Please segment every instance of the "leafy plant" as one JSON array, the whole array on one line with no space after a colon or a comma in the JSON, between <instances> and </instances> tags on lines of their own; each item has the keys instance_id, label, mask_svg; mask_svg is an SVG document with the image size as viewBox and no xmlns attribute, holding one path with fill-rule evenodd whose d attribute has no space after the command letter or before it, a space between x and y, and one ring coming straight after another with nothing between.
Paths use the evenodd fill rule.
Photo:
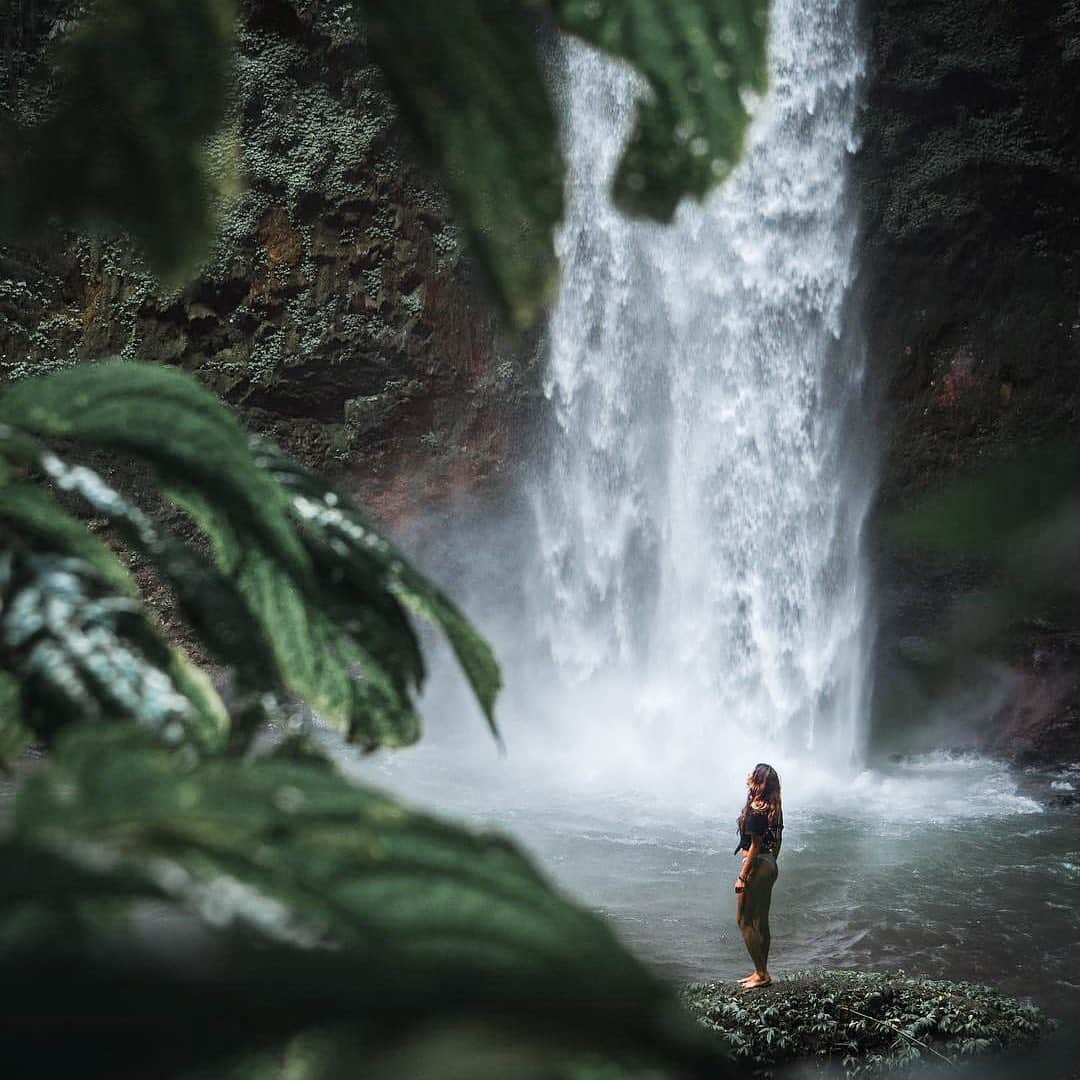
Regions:
<instances>
[{"instance_id":1,"label":"leafy plant","mask_svg":"<svg viewBox=\"0 0 1080 1080\"><path fill-rule=\"evenodd\" d=\"M510 843L438 822L337 774L330 735L298 731L268 751L253 737L297 697L314 706L323 722L364 749L405 745L420 735L414 701L425 673L413 617L431 621L447 638L493 732L499 673L492 652L456 607L371 526L355 503L264 441L249 438L214 396L179 371L102 361L7 387L0 397L0 762L11 766L30 741L48 747L48 762L22 781L0 857L0 968L20 995L0 1034L5 1059L92 1075L249 1067L262 1075L398 1075L410 1060L434 1075L618 1076L646 1065L689 1075L728 1076L726 1056L595 917L563 899ZM553 277L552 230L562 213L563 164L534 39L536 15L638 66L650 86L614 190L623 208L667 220L684 194L702 197L736 160L747 119L743 91L764 89L765 0L550 0L545 4L488 0L424 0L406 15L382 0L362 0L355 7L391 86L424 145L440 165L499 303L517 326L535 318ZM180 275L198 262L212 234L216 191L229 180L212 148L225 114L234 9L228 0L103 0L58 46L48 115L27 126L4 113L0 184L0 230L32 237L47 224L120 226L140 240L158 273ZM201 647L234 678L232 706L147 614L129 562L137 557L154 568ZM133 497L91 466L99 455L134 458L150 480ZM147 489L190 520L195 536L184 539L141 503Z\"/></svg>"},{"instance_id":2,"label":"leafy plant","mask_svg":"<svg viewBox=\"0 0 1080 1080\"><path fill-rule=\"evenodd\" d=\"M49 738L64 722L107 715L115 707L116 671L95 669L98 662L87 642L57 636L78 611L91 639L109 653L124 644L130 666L150 649L156 636L134 604L130 579L115 556L42 491L20 478L17 470L36 469L111 523L133 548L153 561L175 592L181 609L213 655L236 670L242 694L295 693L309 699L328 721L365 747L411 743L420 733L413 700L425 673L409 610L444 628L489 720L500 680L491 650L446 597L410 567L392 545L374 531L354 504L263 442L253 447L230 413L193 379L170 369L116 362L74 367L40 380L23 380L0 396L0 450L9 452L8 484L0 488L0 521L14 528L3 637L11 670L35 678L24 689L24 711L35 732ZM181 543L87 467L68 465L41 437L61 437L69 444L132 453L151 465L164 493L190 512L210 535L216 562ZM195 708L224 713L212 690L201 686ZM125 714L140 715L148 703L136 698ZM159 725L167 729L172 713L161 704ZM47 616L61 603L67 606L52 623ZM125 595L104 600L118 586Z\"/></svg>"},{"instance_id":3,"label":"leafy plant","mask_svg":"<svg viewBox=\"0 0 1080 1080\"><path fill-rule=\"evenodd\" d=\"M96 0L93 17L74 28L57 51L54 101L48 115L32 126L7 130L6 167L0 175L0 226L8 233L30 238L54 218L69 226L115 225L140 238L153 266L165 275L179 276L196 269L213 237L215 195L232 184L227 158L211 154L210 141L226 115L235 9L231 0Z\"/></svg>"},{"instance_id":4,"label":"leafy plant","mask_svg":"<svg viewBox=\"0 0 1080 1080\"><path fill-rule=\"evenodd\" d=\"M13 1051L42 1053L40 1032L50 1030L60 1056L78 1052L106 1072L124 1052L123 1021L109 1018L141 994L140 1021L161 1040L132 1042L130 1067L161 1073L230 1053L247 1055L317 1026L335 1023L333 1061L367 1065L439 1027L508 1025L528 1036L517 1057L562 1065L584 1049L647 1059L695 1074L723 1060L679 1012L669 992L619 945L602 921L564 900L508 842L438 822L342 778L322 744L296 733L265 754L251 742L257 723L297 693L344 735L366 748L401 745L420 732L413 699L425 672L412 618L421 617L443 629L490 724L500 676L490 649L449 599L413 568L346 497L264 441L249 439L215 397L179 371L108 361L20 382L0 396L0 743L8 763L33 739L50 745L49 764L19 785L12 832L0 854L7 891L0 893L0 966L10 979L31 980L62 980L102 1005L78 1031L50 1029L36 1010L7 1018L5 1039ZM229 713L207 678L155 627L123 558L124 547L152 563L172 590L197 639L236 676L238 705ZM213 1018L179 1005L176 977L134 932L148 902L206 928L208 956L185 975L218 1011ZM147 465L162 494L190 513L209 543L184 542L91 467L69 459L92 450L130 454ZM180 1046L176 1010L206 1033L196 1046ZM81 508L110 529L108 545L71 512ZM249 1023L254 1002L275 1022Z\"/></svg>"}]
</instances>

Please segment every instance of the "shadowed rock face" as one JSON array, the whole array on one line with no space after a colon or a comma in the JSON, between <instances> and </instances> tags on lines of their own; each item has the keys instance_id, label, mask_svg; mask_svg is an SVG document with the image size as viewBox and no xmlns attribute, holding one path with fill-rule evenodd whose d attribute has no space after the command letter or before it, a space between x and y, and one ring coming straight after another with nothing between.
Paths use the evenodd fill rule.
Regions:
<instances>
[{"instance_id":1,"label":"shadowed rock face","mask_svg":"<svg viewBox=\"0 0 1080 1080\"><path fill-rule=\"evenodd\" d=\"M1080 404L1080 10L1076 3L975 0L868 0L865 13L873 52L860 165L864 220L867 329L890 432L883 454L879 520L951 477L1022 448L1074 435ZM1011 629L993 657L963 677L994 691L981 705L971 700L972 715L995 714L977 735L983 744L1023 758L1080 758L1079 622L1059 614ZM988 580L979 566L934 563L888 549L878 541L881 622L878 719L911 722L927 703L911 690L921 679L903 660L901 642L932 633L954 600ZM973 737L967 728L946 736L960 743Z\"/></svg>"},{"instance_id":2,"label":"shadowed rock face","mask_svg":"<svg viewBox=\"0 0 1080 1080\"><path fill-rule=\"evenodd\" d=\"M137 253L124 241L58 237L38 250L0 252L0 379L115 354L184 367L242 410L249 425L270 433L306 463L340 474L389 518L408 517L422 503L488 482L511 460L538 384L534 350L528 342L511 351L497 341L493 314L476 285L444 192L421 164L342 0L246 0L243 11L232 135L224 151L241 154L247 189L226 208L218 246L201 277L180 293L166 294L142 268ZM39 106L44 49L64 19L79 15L81 5L45 1L26 25L5 83L16 87L15 108L27 117Z\"/></svg>"}]
</instances>

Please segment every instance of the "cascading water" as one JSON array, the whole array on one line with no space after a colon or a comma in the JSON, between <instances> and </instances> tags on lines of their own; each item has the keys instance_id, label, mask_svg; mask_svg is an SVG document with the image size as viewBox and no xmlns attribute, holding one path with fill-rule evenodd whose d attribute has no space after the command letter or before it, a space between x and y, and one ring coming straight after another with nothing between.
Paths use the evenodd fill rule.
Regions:
<instances>
[{"instance_id":1,"label":"cascading water","mask_svg":"<svg viewBox=\"0 0 1080 1080\"><path fill-rule=\"evenodd\" d=\"M527 572L530 612L553 663L544 696L577 726L603 723L603 756L621 770L667 761L684 783L689 762L714 770L716 751L782 758L793 750L843 758L855 750L864 683L865 607L858 535L870 488L869 461L852 453L863 375L856 336L845 331L845 301L852 274L855 227L846 191L862 58L850 0L777 0L771 22L772 86L750 133L745 158L726 185L703 206L685 205L669 227L626 220L609 203L610 177L632 118L638 84L628 72L582 46L567 45L564 72L570 207L558 240L563 288L551 321L548 390L553 412L549 450L530 491L539 549Z\"/></svg>"}]
</instances>

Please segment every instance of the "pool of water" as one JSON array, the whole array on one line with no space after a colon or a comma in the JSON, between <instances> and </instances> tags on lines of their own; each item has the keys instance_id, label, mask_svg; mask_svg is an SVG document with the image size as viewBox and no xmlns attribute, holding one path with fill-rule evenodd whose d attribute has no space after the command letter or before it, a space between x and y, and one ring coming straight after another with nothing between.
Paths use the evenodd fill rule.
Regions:
<instances>
[{"instance_id":1,"label":"pool of water","mask_svg":"<svg viewBox=\"0 0 1080 1080\"><path fill-rule=\"evenodd\" d=\"M1014 773L998 763L941 755L860 774L837 786L833 797L803 807L789 794L785 799L785 836L772 911L774 974L807 967L889 970L983 982L1031 999L1062 1020L1080 1019L1080 812L1057 804L1080 779L1069 774ZM556 781L526 783L512 765L474 770L441 754L416 751L360 766L366 776L418 802L474 824L495 825L517 836L561 886L613 921L625 942L673 982L734 978L751 970L735 921L733 883L739 862L733 855L738 792L724 813L690 812L655 803L643 794L560 790Z\"/></svg>"}]
</instances>

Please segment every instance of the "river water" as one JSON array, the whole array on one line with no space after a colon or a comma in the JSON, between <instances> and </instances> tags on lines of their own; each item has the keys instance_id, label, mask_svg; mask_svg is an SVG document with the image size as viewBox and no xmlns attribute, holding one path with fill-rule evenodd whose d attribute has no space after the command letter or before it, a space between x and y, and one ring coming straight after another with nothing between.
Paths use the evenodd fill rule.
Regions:
<instances>
[{"instance_id":1,"label":"river water","mask_svg":"<svg viewBox=\"0 0 1080 1080\"><path fill-rule=\"evenodd\" d=\"M499 506L459 507L412 540L421 559L446 583L497 647L507 681L499 713L508 753L500 758L447 663L436 663L426 709L429 733L417 749L356 763L355 769L418 802L474 823L495 824L522 840L560 884L612 918L625 940L673 980L736 977L750 967L734 924L734 824L747 771L760 759L775 763L783 776L787 827L774 903L774 971L837 966L976 979L1033 997L1056 1014L1080 1018L1080 833L1075 812L1052 808L1080 776L1014 773L999 763L946 753L868 767L864 738L874 620L861 531L875 482L872 359L851 300L859 227L848 184L864 64L854 0L776 0L771 16L771 89L756 111L743 163L705 205L683 205L670 227L626 220L610 206L608 184L641 87L627 71L578 45L568 45L556 70L569 168L567 217L557 239L563 286L548 329L548 421L524 478Z\"/></svg>"}]
</instances>

